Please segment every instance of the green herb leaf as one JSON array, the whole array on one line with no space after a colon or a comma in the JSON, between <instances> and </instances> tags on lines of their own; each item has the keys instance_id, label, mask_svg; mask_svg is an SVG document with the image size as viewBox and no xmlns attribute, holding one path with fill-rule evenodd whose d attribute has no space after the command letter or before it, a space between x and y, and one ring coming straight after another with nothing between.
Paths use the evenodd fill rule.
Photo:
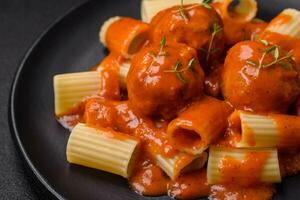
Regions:
<instances>
[{"instance_id":1,"label":"green herb leaf","mask_svg":"<svg viewBox=\"0 0 300 200\"><path fill-rule=\"evenodd\" d=\"M247 62L246 63L250 65L255 66L257 65L257 62L254 61L250 59L249 59L245 61Z\"/></svg>"},{"instance_id":2,"label":"green herb leaf","mask_svg":"<svg viewBox=\"0 0 300 200\"><path fill-rule=\"evenodd\" d=\"M277 60L279 57L279 51L278 47L274 49L274 58Z\"/></svg>"},{"instance_id":3,"label":"green herb leaf","mask_svg":"<svg viewBox=\"0 0 300 200\"><path fill-rule=\"evenodd\" d=\"M213 24L212 29L212 33L211 38L209 44L208 50L206 52L206 61L208 61L210 57L210 55L218 51L216 50L214 50L213 47L213 43L216 35L222 31L224 29L216 22L214 23ZM216 49L218 49L217 47Z\"/></svg>"},{"instance_id":4,"label":"green herb leaf","mask_svg":"<svg viewBox=\"0 0 300 200\"><path fill-rule=\"evenodd\" d=\"M263 39L259 39L260 42L266 46L270 45L269 44L268 41Z\"/></svg>"},{"instance_id":5,"label":"green herb leaf","mask_svg":"<svg viewBox=\"0 0 300 200\"><path fill-rule=\"evenodd\" d=\"M149 51L149 54L153 56L154 58L156 55L154 51L153 51Z\"/></svg>"},{"instance_id":6,"label":"green herb leaf","mask_svg":"<svg viewBox=\"0 0 300 200\"><path fill-rule=\"evenodd\" d=\"M161 53L163 49L166 45L166 38L164 35L162 39L160 42L160 51Z\"/></svg>"},{"instance_id":7,"label":"green herb leaf","mask_svg":"<svg viewBox=\"0 0 300 200\"><path fill-rule=\"evenodd\" d=\"M180 14L186 22L190 19L189 18L184 7L184 3L183 0L181 0L181 4L179 10Z\"/></svg>"},{"instance_id":8,"label":"green herb leaf","mask_svg":"<svg viewBox=\"0 0 300 200\"><path fill-rule=\"evenodd\" d=\"M183 64L179 61L177 61L175 65L174 69L176 76L179 80L185 84L186 83L188 82L186 81L181 73L180 71L179 73L179 69L182 65Z\"/></svg>"},{"instance_id":9,"label":"green herb leaf","mask_svg":"<svg viewBox=\"0 0 300 200\"><path fill-rule=\"evenodd\" d=\"M196 58L191 58L193 59L190 59L188 63L188 67L187 67L190 71L195 72L194 64L196 60L194 59Z\"/></svg>"},{"instance_id":10,"label":"green herb leaf","mask_svg":"<svg viewBox=\"0 0 300 200\"><path fill-rule=\"evenodd\" d=\"M212 9L211 5L209 4L212 3L212 0L203 0L202 4L205 8Z\"/></svg>"}]
</instances>

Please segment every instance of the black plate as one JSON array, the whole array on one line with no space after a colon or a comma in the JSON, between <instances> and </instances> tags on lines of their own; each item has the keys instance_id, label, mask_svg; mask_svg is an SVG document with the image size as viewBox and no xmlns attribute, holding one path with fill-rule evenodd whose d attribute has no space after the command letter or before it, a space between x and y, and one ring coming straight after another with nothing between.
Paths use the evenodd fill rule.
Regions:
<instances>
[{"instance_id":1,"label":"black plate","mask_svg":"<svg viewBox=\"0 0 300 200\"><path fill-rule=\"evenodd\" d=\"M126 180L117 176L103 172L78 166L71 166L66 162L65 150L69 132L60 126L55 119L53 112L54 110L52 78L56 74L86 70L98 63L107 54L98 41L98 33L100 25L109 17L117 15L139 18L140 0L93 0L74 10L56 22L40 36L25 57L16 75L11 92L10 111L10 117L12 132L28 164L40 181L59 199L121 199L146 199L131 191L128 187ZM300 9L300 2L296 0L259 0L259 17L269 20L283 9L289 7ZM286 179L279 185L275 199L297 199L300 195L300 176L295 176ZM168 199L168 197L161 197L158 199Z\"/></svg>"}]
</instances>

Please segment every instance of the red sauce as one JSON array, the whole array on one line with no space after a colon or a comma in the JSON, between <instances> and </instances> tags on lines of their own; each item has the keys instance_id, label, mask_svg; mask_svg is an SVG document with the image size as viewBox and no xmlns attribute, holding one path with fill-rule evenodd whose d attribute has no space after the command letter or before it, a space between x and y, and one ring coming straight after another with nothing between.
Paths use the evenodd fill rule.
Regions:
<instances>
[{"instance_id":1,"label":"red sauce","mask_svg":"<svg viewBox=\"0 0 300 200\"><path fill-rule=\"evenodd\" d=\"M259 36L264 39L265 39L270 42L270 43L279 45L280 46L287 51L292 51L294 60L298 64L298 68L299 68L300 62L300 40L287 35L284 35L277 33L265 31Z\"/></svg>"},{"instance_id":2,"label":"red sauce","mask_svg":"<svg viewBox=\"0 0 300 200\"><path fill-rule=\"evenodd\" d=\"M270 155L266 153L249 153L243 160L238 160L233 157L225 156L219 164L222 185L207 185L206 169L185 168L175 180L171 180L162 169L155 164L154 157L157 153L170 158L182 151L185 155L180 158L175 167L177 173L189 163L193 163L194 150L204 150L212 144L229 147L233 147L241 138L241 125L239 113L235 112L229 116L234 108L255 112L278 113L287 113L288 109L298 96L300 91L299 68L293 61L289 61L293 69L287 70L276 64L268 68L259 70L257 66L248 65L247 60L259 61L266 46L257 41L239 41L255 39L257 35L268 40L272 44L280 44L279 53L280 57L291 50L297 63L300 64L300 43L297 39L264 31L267 23L254 21L232 20L238 16L230 14L226 17L219 8L220 4L215 3L212 10L196 4L183 6L188 19L183 17L178 6L159 12L152 20L150 25L130 18L122 18L109 27L106 37L107 47L112 51L99 66L101 73L101 91L97 97L88 97L70 112L58 117L62 124L70 129L80 121L90 126L107 131L108 136L122 138L125 134L140 141L141 150L129 182L134 191L144 195L155 196L167 194L175 199L188 199L209 196L213 199L235 199L258 200L271 199L274 191L272 185L259 183L263 166ZM284 175L291 175L300 171L300 150L279 150L280 171ZM290 136L299 135L299 122L292 117L288 118L277 117L275 121L279 124L280 142L298 145L300 140L290 141ZM122 95L119 77L120 66L126 59L130 59L132 64L127 79L128 98ZM286 23L291 19L283 14L271 23L278 24ZM248 130L246 141L249 145L255 145L253 133ZM213 37L212 29L217 22L222 31ZM228 52L223 67L223 56L225 52L225 43L229 46L235 44ZM274 54L266 55L264 62L269 64L274 58ZM220 99L224 96L225 102L204 95L204 80L206 93ZM213 53L207 58L210 42ZM166 39L166 45L160 45L164 35Z\"/></svg>"},{"instance_id":3,"label":"red sauce","mask_svg":"<svg viewBox=\"0 0 300 200\"><path fill-rule=\"evenodd\" d=\"M238 109L255 112L272 113L286 113L290 105L295 101L299 94L300 90L300 79L298 67L293 61L289 60L285 61L292 67L288 68L283 67L278 63L266 68L260 68L259 70L258 64L249 64L248 61L259 63L262 57L263 50L271 46L266 46L259 42L255 41L245 41L237 44L230 49L227 55L222 73L222 90L225 100L229 101L236 109ZM263 62L265 64L271 63L274 59L274 54L270 53L265 55ZM287 53L283 50L279 48L279 53L280 57L284 56Z\"/></svg>"},{"instance_id":4,"label":"red sauce","mask_svg":"<svg viewBox=\"0 0 300 200\"><path fill-rule=\"evenodd\" d=\"M106 40L107 46L112 52L116 52L121 55L125 57L129 57L133 54L135 53L142 47L149 37L150 26L147 24L135 19L127 17L122 17L108 27L105 40Z\"/></svg>"},{"instance_id":5,"label":"red sauce","mask_svg":"<svg viewBox=\"0 0 300 200\"><path fill-rule=\"evenodd\" d=\"M288 147L286 146L295 147L299 147L300 143L300 120L298 116L294 116L276 115L270 115L270 116L275 122L276 123L279 134L279 142L278 146L281 147Z\"/></svg>"},{"instance_id":6,"label":"red sauce","mask_svg":"<svg viewBox=\"0 0 300 200\"><path fill-rule=\"evenodd\" d=\"M147 116L161 116L168 119L175 117L177 113L185 104L201 95L203 90L204 73L197 59L197 55L194 49L183 44L173 43L167 39L166 45L162 50L158 43L150 45L137 53L132 60L132 64L127 77L127 86L129 101L135 112ZM192 70L187 68L191 59L194 59ZM183 70L180 72L176 73L172 71L177 65L177 70Z\"/></svg>"},{"instance_id":7,"label":"red sauce","mask_svg":"<svg viewBox=\"0 0 300 200\"><path fill-rule=\"evenodd\" d=\"M260 182L261 173L263 169L265 163L268 158L269 158L270 154L265 152L252 152L245 155L247 156L241 160L239 160L230 156L225 156L220 162L218 166L220 173L220 183L237 183L244 186Z\"/></svg>"},{"instance_id":8,"label":"red sauce","mask_svg":"<svg viewBox=\"0 0 300 200\"><path fill-rule=\"evenodd\" d=\"M201 99L195 102L189 106L184 111L180 113L178 117L171 122L168 127L168 134L170 142L179 150L184 151L191 153L198 151L205 150L211 143L216 141L227 127L227 119L231 112L232 112L232 108L228 104L223 101L218 100L211 97L206 96Z\"/></svg>"},{"instance_id":9,"label":"red sauce","mask_svg":"<svg viewBox=\"0 0 300 200\"><path fill-rule=\"evenodd\" d=\"M222 31L217 34L212 38L213 28L214 24L218 24L222 29L223 24L220 18L214 9L209 9L197 4L193 4L184 6L185 14L188 18L184 18L179 10L180 10L180 6L175 6L171 8L164 10L160 12L152 19L151 23L153 30L152 39L157 42L159 42L163 36L166 36L167 40L186 44L194 49L198 50L199 59L202 65L205 66L214 62L219 59L223 52L224 48L224 35ZM209 56L207 54L209 48L209 44L212 39L212 42L211 50L217 50L215 51L210 51Z\"/></svg>"},{"instance_id":10,"label":"red sauce","mask_svg":"<svg viewBox=\"0 0 300 200\"><path fill-rule=\"evenodd\" d=\"M183 174L180 176L175 180L168 183L168 195L173 198L178 199L191 199L208 196L210 189L210 187L207 182L206 172L205 168L200 170L194 171Z\"/></svg>"},{"instance_id":11,"label":"red sauce","mask_svg":"<svg viewBox=\"0 0 300 200\"><path fill-rule=\"evenodd\" d=\"M148 196L157 196L166 194L167 189L167 185L169 181L169 179L165 173L149 159L145 158L141 159L140 159L138 163L136 163L136 164L133 176L128 180L130 184L133 189L134 190L140 194Z\"/></svg>"},{"instance_id":12,"label":"red sauce","mask_svg":"<svg viewBox=\"0 0 300 200\"><path fill-rule=\"evenodd\" d=\"M102 61L98 67L100 71L101 77L101 89L100 96L105 97L103 98L109 99L120 100L120 84L119 77L120 65L123 60L123 58L117 54L111 53Z\"/></svg>"},{"instance_id":13,"label":"red sauce","mask_svg":"<svg viewBox=\"0 0 300 200\"><path fill-rule=\"evenodd\" d=\"M205 78L205 90L206 94L207 94L216 98L220 98L222 97L221 88L221 75L223 66L222 64L218 64L220 65L213 66L210 71Z\"/></svg>"},{"instance_id":14,"label":"red sauce","mask_svg":"<svg viewBox=\"0 0 300 200\"><path fill-rule=\"evenodd\" d=\"M227 15L228 13L224 14L222 10L222 3L214 3L213 6L220 15L222 17L224 25L224 32L227 44L232 45L237 43L241 41L250 40L252 40L256 38L256 36L260 34L266 28L268 24L264 22L260 21L255 21L255 20L248 22L250 21L240 20L235 20L235 18L229 17Z\"/></svg>"}]
</instances>

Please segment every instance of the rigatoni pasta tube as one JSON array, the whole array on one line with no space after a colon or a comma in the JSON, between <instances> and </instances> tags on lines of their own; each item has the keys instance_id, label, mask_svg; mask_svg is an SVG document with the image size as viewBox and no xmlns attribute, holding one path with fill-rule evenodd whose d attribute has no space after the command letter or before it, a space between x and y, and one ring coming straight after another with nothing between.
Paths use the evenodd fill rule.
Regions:
<instances>
[{"instance_id":1,"label":"rigatoni pasta tube","mask_svg":"<svg viewBox=\"0 0 300 200\"><path fill-rule=\"evenodd\" d=\"M300 11L297 11L299 10L289 8L284 10L270 22L265 31L266 32L271 32L289 36L295 38L300 39Z\"/></svg>"},{"instance_id":2,"label":"rigatoni pasta tube","mask_svg":"<svg viewBox=\"0 0 300 200\"><path fill-rule=\"evenodd\" d=\"M116 174L122 176L126 178L130 177L134 163L138 153L139 147L139 141L127 135L110 130L106 129L96 129L86 126L85 124L79 123L73 129L69 138L67 146L66 154L68 162L105 171Z\"/></svg>"},{"instance_id":3,"label":"rigatoni pasta tube","mask_svg":"<svg viewBox=\"0 0 300 200\"><path fill-rule=\"evenodd\" d=\"M111 52L116 52L127 58L138 51L144 44L148 40L150 31L150 25L135 19L127 17L115 17L106 21L102 26L99 34L101 43L108 48Z\"/></svg>"},{"instance_id":4,"label":"rigatoni pasta tube","mask_svg":"<svg viewBox=\"0 0 300 200\"><path fill-rule=\"evenodd\" d=\"M98 94L100 90L100 73L96 71L91 72L85 72L73 73L61 74L54 76L54 85L55 107L55 114L58 116L67 112L72 108L78 103L82 101L85 97L93 95Z\"/></svg>"},{"instance_id":5,"label":"rigatoni pasta tube","mask_svg":"<svg viewBox=\"0 0 300 200\"><path fill-rule=\"evenodd\" d=\"M274 183L281 182L281 178L278 159L277 150L275 149L236 149L230 148L210 147L207 171L208 184L218 184L233 183L243 185L248 185L261 182Z\"/></svg>"},{"instance_id":6,"label":"rigatoni pasta tube","mask_svg":"<svg viewBox=\"0 0 300 200\"><path fill-rule=\"evenodd\" d=\"M241 129L242 133L241 141L237 143L236 147L278 147L283 148L294 147L298 147L300 144L300 117L296 116L276 114L262 115L258 115L239 111L240 115L241 123Z\"/></svg>"},{"instance_id":7,"label":"rigatoni pasta tube","mask_svg":"<svg viewBox=\"0 0 300 200\"><path fill-rule=\"evenodd\" d=\"M230 114L232 110L230 106L226 102L218 100L214 98L206 96L202 99L194 103L181 113L179 115L177 118L170 122L167 132L169 141L180 151L183 151L192 154L199 154L203 152L218 137L227 126L227 119Z\"/></svg>"},{"instance_id":8,"label":"rigatoni pasta tube","mask_svg":"<svg viewBox=\"0 0 300 200\"><path fill-rule=\"evenodd\" d=\"M141 17L143 21L149 23L154 16L160 11L171 7L176 5L180 5L180 1L176 0L142 0L141 7ZM182 2L186 5L189 4L193 4L198 3L200 4L204 1L202 0L186 0Z\"/></svg>"},{"instance_id":9,"label":"rigatoni pasta tube","mask_svg":"<svg viewBox=\"0 0 300 200\"><path fill-rule=\"evenodd\" d=\"M102 87L101 84L101 65L97 71L71 73L55 75L54 78L54 85L55 107L55 114L58 116L65 114L86 98L94 95L98 95L100 92ZM130 65L131 64L127 62L125 62L119 66L119 78L121 88L126 88L126 79L127 75Z\"/></svg>"},{"instance_id":10,"label":"rigatoni pasta tube","mask_svg":"<svg viewBox=\"0 0 300 200\"><path fill-rule=\"evenodd\" d=\"M183 153L180 153L172 158L170 158L160 155L161 154L156 155L155 160L156 160L156 164L161 167L166 174L173 180L177 178L180 174L181 172L190 171L196 169L200 169L203 167L207 160L207 154L208 153L204 152L203 153L197 156L192 155Z\"/></svg>"},{"instance_id":11,"label":"rigatoni pasta tube","mask_svg":"<svg viewBox=\"0 0 300 200\"><path fill-rule=\"evenodd\" d=\"M214 3L219 3L221 4L220 9L221 15L223 19L225 18L234 21L238 21L243 22L250 21L256 16L257 10L257 2L254 0L240 0L238 4L236 6L232 7L233 0L215 0Z\"/></svg>"}]
</instances>

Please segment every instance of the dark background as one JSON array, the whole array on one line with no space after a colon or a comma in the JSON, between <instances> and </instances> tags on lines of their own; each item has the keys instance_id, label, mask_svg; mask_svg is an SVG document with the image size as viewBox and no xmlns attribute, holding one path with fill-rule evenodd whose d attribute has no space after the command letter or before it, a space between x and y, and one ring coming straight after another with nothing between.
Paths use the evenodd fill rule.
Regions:
<instances>
[{"instance_id":1,"label":"dark background","mask_svg":"<svg viewBox=\"0 0 300 200\"><path fill-rule=\"evenodd\" d=\"M73 7L76 7L87 0L0 0L0 199L53 199L51 195L41 184L35 177L24 161L10 133L8 118L8 103L11 84L15 73L23 57L27 50L43 30L50 25L53 21L61 16Z\"/></svg>"}]
</instances>

